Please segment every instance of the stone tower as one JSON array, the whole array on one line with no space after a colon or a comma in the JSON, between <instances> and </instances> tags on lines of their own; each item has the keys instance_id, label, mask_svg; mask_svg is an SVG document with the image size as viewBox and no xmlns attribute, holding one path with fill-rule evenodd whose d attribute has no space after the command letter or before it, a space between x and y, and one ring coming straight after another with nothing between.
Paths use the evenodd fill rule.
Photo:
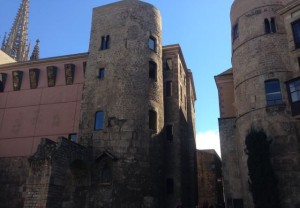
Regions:
<instances>
[{"instance_id":1,"label":"stone tower","mask_svg":"<svg viewBox=\"0 0 300 208\"><path fill-rule=\"evenodd\" d=\"M236 116L235 121L232 125L231 131L235 136L237 152L235 156L238 162L237 174L241 180L242 197L244 201L244 207L253 207L251 196L249 191L248 178L247 156L244 151L245 147L245 138L251 127L264 129L268 137L272 140L271 147L271 160L274 171L278 180L279 194L282 207L286 208L299 206L300 202L299 196L300 192L299 184L292 182L299 177L299 122L293 118L291 114L285 82L291 78L292 74L289 57L287 37L282 17L276 12L289 2L289 0L259 0L255 1L239 0L235 0L231 9L232 37L232 62L235 112Z\"/></svg>"},{"instance_id":2,"label":"stone tower","mask_svg":"<svg viewBox=\"0 0 300 208\"><path fill-rule=\"evenodd\" d=\"M135 0L126 0L93 9L93 14L89 53L85 74L85 82L81 110L80 135L81 139L80 143L93 149L91 159L94 163L94 169L101 171L94 174L93 183L98 185L93 192L94 198L101 196L101 200L98 197L95 207L142 207L162 207L164 189L163 172L163 141L161 137L164 124L162 55L161 24L161 18L158 10L149 4ZM97 180L97 174L102 176Z\"/></svg>"},{"instance_id":3,"label":"stone tower","mask_svg":"<svg viewBox=\"0 0 300 208\"><path fill-rule=\"evenodd\" d=\"M2 44L1 50L13 58L17 61L27 61L29 52L30 46L27 41L28 35L28 26L29 4L29 0L22 0L22 2L19 9L8 37L4 37Z\"/></svg>"}]
</instances>

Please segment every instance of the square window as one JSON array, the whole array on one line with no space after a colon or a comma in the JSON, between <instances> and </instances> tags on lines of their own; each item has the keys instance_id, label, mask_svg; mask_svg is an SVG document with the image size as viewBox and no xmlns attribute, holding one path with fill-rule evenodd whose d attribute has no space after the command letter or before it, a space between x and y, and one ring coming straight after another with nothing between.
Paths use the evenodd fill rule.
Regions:
<instances>
[{"instance_id":1,"label":"square window","mask_svg":"<svg viewBox=\"0 0 300 208\"><path fill-rule=\"evenodd\" d=\"M75 142L77 141L77 134L75 133L71 133L73 134L69 134L68 137L69 140Z\"/></svg>"}]
</instances>

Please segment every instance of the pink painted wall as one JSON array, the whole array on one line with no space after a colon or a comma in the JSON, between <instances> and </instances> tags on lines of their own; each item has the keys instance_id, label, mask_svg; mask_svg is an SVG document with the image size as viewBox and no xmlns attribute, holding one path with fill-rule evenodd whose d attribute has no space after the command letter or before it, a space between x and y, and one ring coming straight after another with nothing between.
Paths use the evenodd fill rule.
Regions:
<instances>
[{"instance_id":1,"label":"pink painted wall","mask_svg":"<svg viewBox=\"0 0 300 208\"><path fill-rule=\"evenodd\" d=\"M25 156L32 155L36 150L41 138L47 138L55 140L60 136L68 137L69 133L78 133L79 124L80 106L84 79L83 64L86 60L86 55L81 57L61 59L48 59L52 61L41 61L25 64L13 64L5 66L0 66L0 72L7 73L7 79L4 92L0 93L0 157ZM46 66L54 66L58 67L56 83L56 87L48 87ZM29 68L40 68L40 73L38 87L37 89L30 89L29 72ZM20 91L13 91L12 71L16 70L23 71L22 87ZM65 80L65 73L64 64L71 64L75 64L75 72L73 85L66 85Z\"/></svg>"}]
</instances>

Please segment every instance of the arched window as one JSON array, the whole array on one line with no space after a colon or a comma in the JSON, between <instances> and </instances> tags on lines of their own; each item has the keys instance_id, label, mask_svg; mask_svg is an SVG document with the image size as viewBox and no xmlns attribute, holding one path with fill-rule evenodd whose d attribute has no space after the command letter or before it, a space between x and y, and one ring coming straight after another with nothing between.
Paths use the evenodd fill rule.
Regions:
<instances>
[{"instance_id":1,"label":"arched window","mask_svg":"<svg viewBox=\"0 0 300 208\"><path fill-rule=\"evenodd\" d=\"M266 81L265 82L265 86L266 100L267 106L282 104L283 103L282 98L280 86L280 84L279 80L268 80Z\"/></svg>"}]
</instances>

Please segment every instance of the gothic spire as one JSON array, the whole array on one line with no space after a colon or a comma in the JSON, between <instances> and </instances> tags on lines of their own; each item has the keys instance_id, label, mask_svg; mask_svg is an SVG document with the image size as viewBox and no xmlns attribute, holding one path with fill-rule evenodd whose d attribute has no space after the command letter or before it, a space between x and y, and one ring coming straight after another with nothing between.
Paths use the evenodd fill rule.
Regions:
<instances>
[{"instance_id":1,"label":"gothic spire","mask_svg":"<svg viewBox=\"0 0 300 208\"><path fill-rule=\"evenodd\" d=\"M38 60L39 58L39 42L40 42L38 38L36 41L36 46L35 44L31 57L30 55L30 60Z\"/></svg>"},{"instance_id":2,"label":"gothic spire","mask_svg":"<svg viewBox=\"0 0 300 208\"><path fill-rule=\"evenodd\" d=\"M27 42L28 30L28 24L29 4L29 0L22 0L22 2L19 9L8 37L7 39L3 39L2 50L17 61L27 61L28 59L29 46Z\"/></svg>"}]
</instances>

